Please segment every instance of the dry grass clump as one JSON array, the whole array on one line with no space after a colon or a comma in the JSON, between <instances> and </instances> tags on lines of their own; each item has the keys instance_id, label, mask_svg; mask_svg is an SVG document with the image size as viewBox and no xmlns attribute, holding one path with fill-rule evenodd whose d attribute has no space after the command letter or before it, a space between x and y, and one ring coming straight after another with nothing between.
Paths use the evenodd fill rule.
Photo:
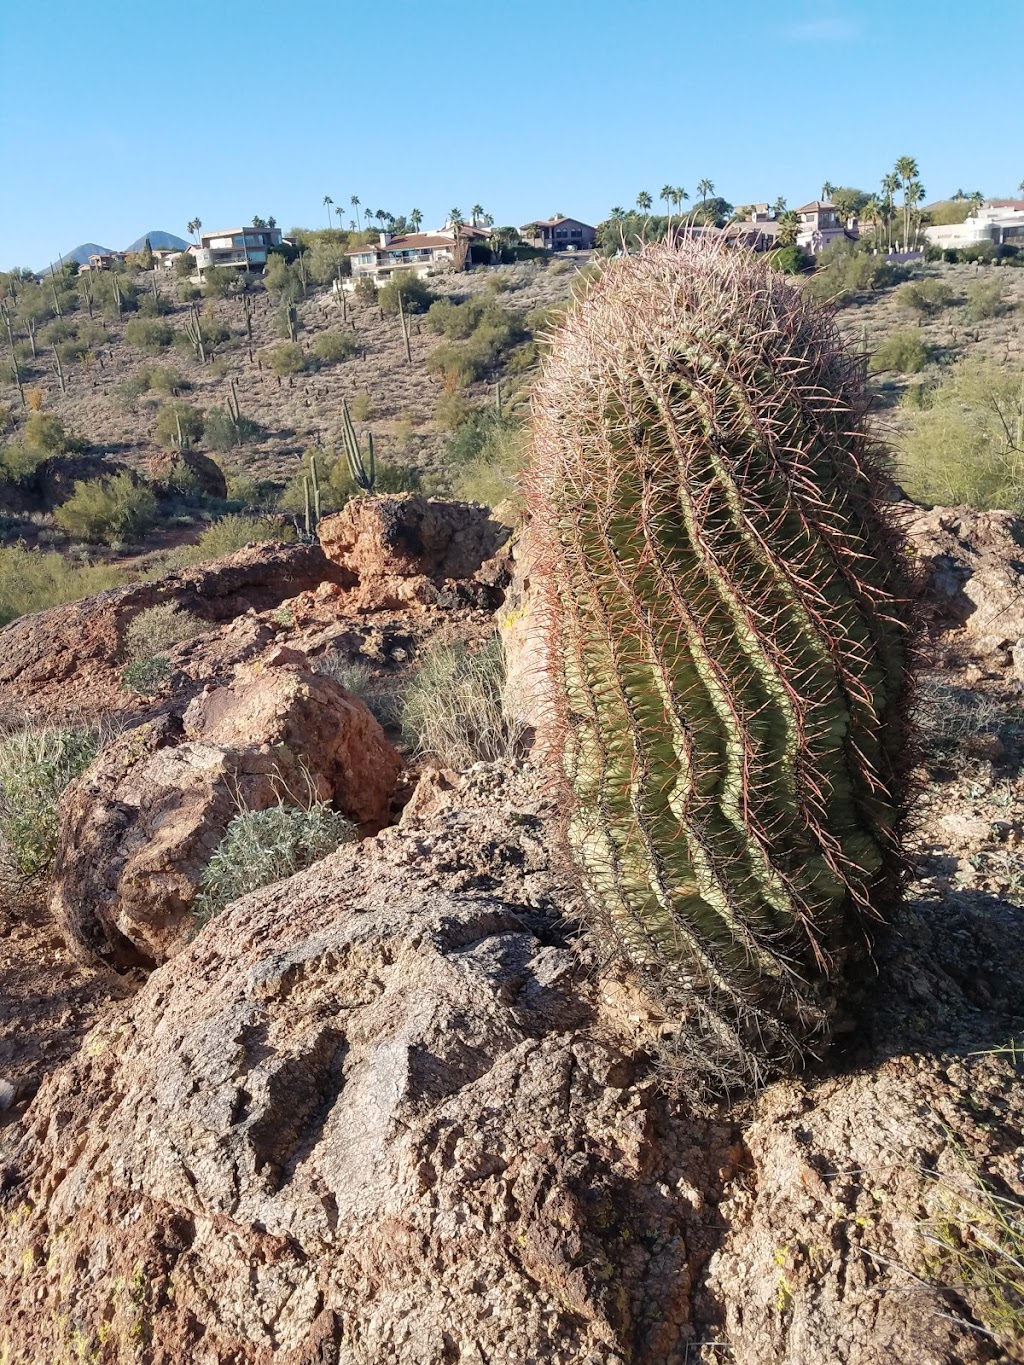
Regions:
<instances>
[{"instance_id":1,"label":"dry grass clump","mask_svg":"<svg viewBox=\"0 0 1024 1365\"><path fill-rule=\"evenodd\" d=\"M464 769L479 761L495 761L517 754L522 742L521 727L507 716L503 702L506 676L504 652L499 637L494 637L485 647L474 653L462 645L442 645L428 652L404 694L401 717L403 732L421 755L434 755L451 768Z\"/></svg>"},{"instance_id":2,"label":"dry grass clump","mask_svg":"<svg viewBox=\"0 0 1024 1365\"><path fill-rule=\"evenodd\" d=\"M0 731L0 833L7 846L14 868L21 877L32 879L45 876L52 866L56 851L58 831L58 801L65 788L92 762L100 747L99 737L94 729L65 726L43 726L36 728L7 728Z\"/></svg>"},{"instance_id":3,"label":"dry grass clump","mask_svg":"<svg viewBox=\"0 0 1024 1365\"><path fill-rule=\"evenodd\" d=\"M354 661L342 651L330 650L313 661L314 670L338 683L347 692L362 701L381 724L385 726L397 723L401 709L397 694L374 671L369 665L359 659Z\"/></svg>"}]
</instances>

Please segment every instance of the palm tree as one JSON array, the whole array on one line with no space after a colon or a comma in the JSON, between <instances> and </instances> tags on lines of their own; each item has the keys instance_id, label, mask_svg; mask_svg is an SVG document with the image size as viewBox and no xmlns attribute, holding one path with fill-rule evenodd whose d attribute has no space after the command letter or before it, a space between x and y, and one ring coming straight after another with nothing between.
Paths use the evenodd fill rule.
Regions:
<instances>
[{"instance_id":1,"label":"palm tree","mask_svg":"<svg viewBox=\"0 0 1024 1365\"><path fill-rule=\"evenodd\" d=\"M379 207L372 215L377 221L379 226L382 227L387 217L387 212Z\"/></svg>"},{"instance_id":2,"label":"palm tree","mask_svg":"<svg viewBox=\"0 0 1024 1365\"><path fill-rule=\"evenodd\" d=\"M356 195L352 195L350 199L351 204L355 209L357 216L357 220L358 230L361 231L360 198Z\"/></svg>"},{"instance_id":3,"label":"palm tree","mask_svg":"<svg viewBox=\"0 0 1024 1365\"><path fill-rule=\"evenodd\" d=\"M481 221L485 227L492 228L494 223L493 215L488 213L481 216Z\"/></svg>"},{"instance_id":4,"label":"palm tree","mask_svg":"<svg viewBox=\"0 0 1024 1365\"><path fill-rule=\"evenodd\" d=\"M199 233L202 227L202 221L197 217L188 223L187 230L190 235L195 235L197 243L199 239Z\"/></svg>"},{"instance_id":5,"label":"palm tree","mask_svg":"<svg viewBox=\"0 0 1024 1365\"><path fill-rule=\"evenodd\" d=\"M958 189L951 197L953 202L964 202L968 196L963 189Z\"/></svg>"},{"instance_id":6,"label":"palm tree","mask_svg":"<svg viewBox=\"0 0 1024 1365\"><path fill-rule=\"evenodd\" d=\"M327 209L328 229L330 229L331 223L331 207L334 201L328 194L323 197L323 204Z\"/></svg>"},{"instance_id":7,"label":"palm tree","mask_svg":"<svg viewBox=\"0 0 1024 1365\"><path fill-rule=\"evenodd\" d=\"M617 221L622 220L625 216L624 209L620 206L614 206L610 211L610 218Z\"/></svg>"},{"instance_id":8,"label":"palm tree","mask_svg":"<svg viewBox=\"0 0 1024 1365\"><path fill-rule=\"evenodd\" d=\"M777 240L779 246L787 246L795 244L801 225L799 214L794 210L785 210L778 217L779 229Z\"/></svg>"},{"instance_id":9,"label":"palm tree","mask_svg":"<svg viewBox=\"0 0 1024 1365\"><path fill-rule=\"evenodd\" d=\"M449 222L451 226L454 237L458 237L460 228L462 223L462 214L460 208L454 208L449 210Z\"/></svg>"},{"instance_id":10,"label":"palm tree","mask_svg":"<svg viewBox=\"0 0 1024 1365\"><path fill-rule=\"evenodd\" d=\"M673 207L678 211L683 201L689 199L689 195L682 186L672 187L671 196Z\"/></svg>"},{"instance_id":11,"label":"palm tree","mask_svg":"<svg viewBox=\"0 0 1024 1365\"><path fill-rule=\"evenodd\" d=\"M659 197L665 205L667 217L670 213L674 187L667 184L662 187Z\"/></svg>"},{"instance_id":12,"label":"palm tree","mask_svg":"<svg viewBox=\"0 0 1024 1365\"><path fill-rule=\"evenodd\" d=\"M414 233L418 232L423 218L422 212L418 208L414 208L409 216L409 221L412 227Z\"/></svg>"},{"instance_id":13,"label":"palm tree","mask_svg":"<svg viewBox=\"0 0 1024 1365\"><path fill-rule=\"evenodd\" d=\"M904 248L909 250L909 224L913 223L914 231L914 248L916 249L923 215L918 210L918 206L924 201L925 195L924 185L913 179L906 187L905 202L909 205L910 215L908 222L908 241Z\"/></svg>"},{"instance_id":14,"label":"palm tree","mask_svg":"<svg viewBox=\"0 0 1024 1365\"><path fill-rule=\"evenodd\" d=\"M905 250L909 236L911 207L908 197L908 188L918 175L918 167L915 159L909 156L899 157L895 164L894 170L899 179L903 193L903 241Z\"/></svg>"},{"instance_id":15,"label":"palm tree","mask_svg":"<svg viewBox=\"0 0 1024 1365\"><path fill-rule=\"evenodd\" d=\"M471 210L471 225L476 228L478 218L483 215L483 207L479 204L474 204Z\"/></svg>"},{"instance_id":16,"label":"palm tree","mask_svg":"<svg viewBox=\"0 0 1024 1365\"><path fill-rule=\"evenodd\" d=\"M785 197L779 196L772 206L772 211L778 219L785 212L787 203Z\"/></svg>"},{"instance_id":17,"label":"palm tree","mask_svg":"<svg viewBox=\"0 0 1024 1365\"><path fill-rule=\"evenodd\" d=\"M1024 194L1024 179L1019 184L1017 188L1018 192Z\"/></svg>"},{"instance_id":18,"label":"palm tree","mask_svg":"<svg viewBox=\"0 0 1024 1365\"><path fill-rule=\"evenodd\" d=\"M715 189L713 182L706 178L699 181L696 188L696 192L700 195L702 206L706 203L708 196L713 194Z\"/></svg>"},{"instance_id":19,"label":"palm tree","mask_svg":"<svg viewBox=\"0 0 1024 1365\"><path fill-rule=\"evenodd\" d=\"M900 186L900 178L894 171L883 178L881 183L886 211L885 217L887 228L887 249L891 248L892 240L892 224L894 217L894 197Z\"/></svg>"},{"instance_id":20,"label":"palm tree","mask_svg":"<svg viewBox=\"0 0 1024 1365\"><path fill-rule=\"evenodd\" d=\"M341 205L336 205L334 211L338 219L339 230L342 230L342 222L344 211L344 207Z\"/></svg>"},{"instance_id":21,"label":"palm tree","mask_svg":"<svg viewBox=\"0 0 1024 1365\"><path fill-rule=\"evenodd\" d=\"M651 210L653 200L650 194L645 191L641 191L637 196L636 201L637 207L646 214Z\"/></svg>"},{"instance_id":22,"label":"palm tree","mask_svg":"<svg viewBox=\"0 0 1024 1365\"><path fill-rule=\"evenodd\" d=\"M976 216L978 207L984 202L984 196L980 190L974 190L968 197L968 202L973 206L974 215Z\"/></svg>"},{"instance_id":23,"label":"palm tree","mask_svg":"<svg viewBox=\"0 0 1024 1365\"><path fill-rule=\"evenodd\" d=\"M826 180L822 186L821 191L821 197L824 202L828 202L835 192L837 187L830 182Z\"/></svg>"},{"instance_id":24,"label":"palm tree","mask_svg":"<svg viewBox=\"0 0 1024 1365\"><path fill-rule=\"evenodd\" d=\"M863 220L871 225L874 243L877 247L877 225L884 215L884 210L883 206L876 197L871 197L863 207L861 213Z\"/></svg>"}]
</instances>

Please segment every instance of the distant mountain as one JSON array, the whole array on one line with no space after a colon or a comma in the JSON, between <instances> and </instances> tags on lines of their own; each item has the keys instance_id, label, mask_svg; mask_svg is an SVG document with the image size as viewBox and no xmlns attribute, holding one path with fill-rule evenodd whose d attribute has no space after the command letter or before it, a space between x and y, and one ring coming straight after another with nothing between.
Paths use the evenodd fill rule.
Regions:
<instances>
[{"instance_id":1,"label":"distant mountain","mask_svg":"<svg viewBox=\"0 0 1024 1365\"><path fill-rule=\"evenodd\" d=\"M98 254L109 253L111 248L101 246L95 243L89 242L79 246L59 258L60 262L74 261L80 265L86 264L91 254Z\"/></svg>"},{"instance_id":2,"label":"distant mountain","mask_svg":"<svg viewBox=\"0 0 1024 1365\"><path fill-rule=\"evenodd\" d=\"M160 230L154 230L145 234L125 249L129 252L140 252L144 249L147 237L152 249L184 250L189 246L188 242L173 234Z\"/></svg>"}]
</instances>

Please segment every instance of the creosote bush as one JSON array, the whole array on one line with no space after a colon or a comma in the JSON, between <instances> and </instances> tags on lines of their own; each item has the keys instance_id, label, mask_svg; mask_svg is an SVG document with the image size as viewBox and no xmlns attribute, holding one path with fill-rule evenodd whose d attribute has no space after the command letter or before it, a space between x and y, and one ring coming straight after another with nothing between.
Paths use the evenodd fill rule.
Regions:
<instances>
[{"instance_id":1,"label":"creosote bush","mask_svg":"<svg viewBox=\"0 0 1024 1365\"><path fill-rule=\"evenodd\" d=\"M358 342L352 333L333 331L319 333L315 338L312 345L313 352L319 361L326 364L336 363L349 358L358 353Z\"/></svg>"},{"instance_id":2,"label":"creosote bush","mask_svg":"<svg viewBox=\"0 0 1024 1365\"><path fill-rule=\"evenodd\" d=\"M870 357L869 367L872 372L890 371L898 373L919 373L924 367L930 358L930 348L920 330L915 328L893 332Z\"/></svg>"},{"instance_id":3,"label":"creosote bush","mask_svg":"<svg viewBox=\"0 0 1024 1365\"><path fill-rule=\"evenodd\" d=\"M505 661L501 641L496 638L477 652L455 645L440 645L425 654L416 673L405 688L400 720L405 735L421 754L434 754L452 768L464 769L479 761L493 761L516 754L523 737L516 723L507 716L504 707Z\"/></svg>"},{"instance_id":4,"label":"creosote bush","mask_svg":"<svg viewBox=\"0 0 1024 1365\"><path fill-rule=\"evenodd\" d=\"M303 372L309 367L310 359L298 343L286 342L273 348L265 354L269 365L274 374L283 377L292 376Z\"/></svg>"},{"instance_id":5,"label":"creosote bush","mask_svg":"<svg viewBox=\"0 0 1024 1365\"><path fill-rule=\"evenodd\" d=\"M262 810L242 810L233 818L204 871L201 891L194 904L194 914L203 923L243 895L291 876L315 863L355 837L355 828L325 802L313 802L306 808L282 804Z\"/></svg>"},{"instance_id":6,"label":"creosote bush","mask_svg":"<svg viewBox=\"0 0 1024 1365\"><path fill-rule=\"evenodd\" d=\"M40 728L13 729L0 734L0 833L7 845L18 874L28 878L44 877L52 866L56 850L58 830L57 804L62 792L92 761L99 749L98 737L93 730L64 726L44 726Z\"/></svg>"},{"instance_id":7,"label":"creosote bush","mask_svg":"<svg viewBox=\"0 0 1024 1365\"><path fill-rule=\"evenodd\" d=\"M609 931L678 1026L669 1050L694 1083L720 1093L792 1068L826 1040L857 975L874 924L892 912L901 882L908 707L908 574L900 539L888 520L880 458L867 427L862 363L845 349L829 313L761 260L692 239L610 262L554 341L535 399L532 511L542 554L538 577L550 594L551 721L541 746L557 757L564 780L567 835L593 919Z\"/></svg>"},{"instance_id":8,"label":"creosote bush","mask_svg":"<svg viewBox=\"0 0 1024 1365\"><path fill-rule=\"evenodd\" d=\"M75 482L73 495L56 510L54 519L58 526L73 538L92 543L114 544L138 538L152 526L156 518L157 501L151 488L134 480L130 473L126 471L111 478Z\"/></svg>"}]
</instances>

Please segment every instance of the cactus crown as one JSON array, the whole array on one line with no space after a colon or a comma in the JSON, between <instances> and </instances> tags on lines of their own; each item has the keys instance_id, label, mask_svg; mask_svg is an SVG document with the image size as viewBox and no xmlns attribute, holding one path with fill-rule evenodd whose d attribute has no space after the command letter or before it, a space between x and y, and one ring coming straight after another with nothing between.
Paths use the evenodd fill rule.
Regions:
<instances>
[{"instance_id":1,"label":"cactus crown","mask_svg":"<svg viewBox=\"0 0 1024 1365\"><path fill-rule=\"evenodd\" d=\"M682 1020L677 1042L711 1086L729 1088L791 1067L828 1032L841 985L868 936L867 925L891 907L901 870L909 648L906 568L899 540L885 515L878 453L866 428L863 364L842 345L832 319L780 275L746 253L686 240L611 262L556 337L535 400L533 513L548 571L554 745L567 783L568 837L590 904L613 929L626 954Z\"/></svg>"}]
</instances>

